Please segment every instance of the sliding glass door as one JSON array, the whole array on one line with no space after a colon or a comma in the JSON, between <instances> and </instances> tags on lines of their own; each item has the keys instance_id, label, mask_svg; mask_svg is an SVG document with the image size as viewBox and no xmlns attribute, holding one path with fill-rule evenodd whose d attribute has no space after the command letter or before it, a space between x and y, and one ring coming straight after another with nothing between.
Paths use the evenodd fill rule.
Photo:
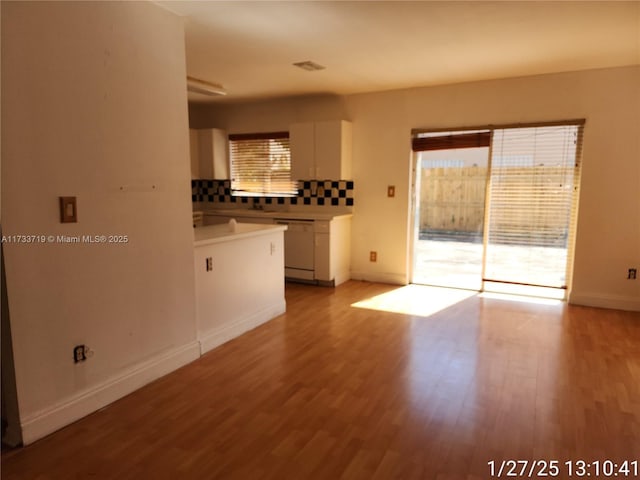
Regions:
<instances>
[{"instance_id":1,"label":"sliding glass door","mask_svg":"<svg viewBox=\"0 0 640 480\"><path fill-rule=\"evenodd\" d=\"M414 178L415 227L412 282L433 285L481 290L508 291L525 286L552 289L566 289L572 266L572 251L579 180L582 122L568 124L439 133L424 133L414 136L415 167Z\"/></svg>"}]
</instances>

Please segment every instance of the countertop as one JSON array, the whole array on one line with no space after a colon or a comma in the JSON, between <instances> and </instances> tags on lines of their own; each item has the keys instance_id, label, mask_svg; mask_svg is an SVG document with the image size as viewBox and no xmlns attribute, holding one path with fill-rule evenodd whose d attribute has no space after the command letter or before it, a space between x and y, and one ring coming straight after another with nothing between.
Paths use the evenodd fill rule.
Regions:
<instances>
[{"instance_id":1,"label":"countertop","mask_svg":"<svg viewBox=\"0 0 640 480\"><path fill-rule=\"evenodd\" d=\"M233 209L211 209L197 210L205 215L216 215L234 217L255 217L279 219L314 220L332 220L335 218L347 218L352 216L351 212L338 211L336 212L325 211L301 210L290 211L266 210L243 209L239 208Z\"/></svg>"},{"instance_id":2,"label":"countertop","mask_svg":"<svg viewBox=\"0 0 640 480\"><path fill-rule=\"evenodd\" d=\"M230 223L214 225L199 227L194 229L194 246L196 247L246 238L273 233L280 231L284 232L287 228L287 225L238 223L234 225Z\"/></svg>"}]
</instances>

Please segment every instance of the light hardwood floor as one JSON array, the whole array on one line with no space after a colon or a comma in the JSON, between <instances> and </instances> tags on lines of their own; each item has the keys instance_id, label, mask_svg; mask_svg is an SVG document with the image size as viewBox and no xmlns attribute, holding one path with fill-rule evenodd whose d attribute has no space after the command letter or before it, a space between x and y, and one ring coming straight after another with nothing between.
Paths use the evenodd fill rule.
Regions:
<instances>
[{"instance_id":1,"label":"light hardwood floor","mask_svg":"<svg viewBox=\"0 0 640 480\"><path fill-rule=\"evenodd\" d=\"M491 479L488 462L506 460L640 460L640 313L567 306L524 303L471 296L426 317L354 307L354 303L397 289L392 286L352 281L335 289L287 284L287 313L211 352L204 357L35 444L2 454L2 479L296 479ZM419 301L412 301L414 309L445 297L426 288ZM568 478L564 466L558 478Z\"/></svg>"}]
</instances>

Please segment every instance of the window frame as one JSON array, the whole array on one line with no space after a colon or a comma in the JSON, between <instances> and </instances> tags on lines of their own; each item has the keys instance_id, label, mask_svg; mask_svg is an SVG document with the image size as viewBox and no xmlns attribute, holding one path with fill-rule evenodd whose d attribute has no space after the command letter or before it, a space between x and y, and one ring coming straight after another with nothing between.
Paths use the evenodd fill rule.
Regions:
<instances>
[{"instance_id":1,"label":"window frame","mask_svg":"<svg viewBox=\"0 0 640 480\"><path fill-rule=\"evenodd\" d=\"M276 132L266 132L239 134L232 134L228 135L229 145L229 159L231 191L231 195L235 197L295 197L298 192L298 184L291 176L291 161L290 136L288 131L278 131ZM274 155L285 156L285 161L288 165L288 169L275 168ZM271 142L282 143L279 145Z\"/></svg>"}]
</instances>

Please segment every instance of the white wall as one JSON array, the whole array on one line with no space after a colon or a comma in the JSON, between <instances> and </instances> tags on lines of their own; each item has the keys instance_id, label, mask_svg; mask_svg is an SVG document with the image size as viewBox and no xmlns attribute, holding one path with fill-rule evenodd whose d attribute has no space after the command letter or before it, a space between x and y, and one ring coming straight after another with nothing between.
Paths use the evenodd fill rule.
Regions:
<instances>
[{"instance_id":1,"label":"white wall","mask_svg":"<svg viewBox=\"0 0 640 480\"><path fill-rule=\"evenodd\" d=\"M409 266L408 246L411 157L410 137L412 128L451 128L586 118L581 199L571 300L576 303L640 310L640 281L626 281L627 267L640 267L640 202L637 197L640 186L640 67L628 67L490 81L338 97L299 99L220 107L191 107L190 122L198 127L217 126L236 132L281 129L296 121L344 118L353 122L353 169L355 184L355 201L352 246L352 273L355 278L400 283L408 282ZM386 185L396 185L396 198L386 198ZM378 252L378 263L370 263L367 256L370 249Z\"/></svg>"},{"instance_id":2,"label":"white wall","mask_svg":"<svg viewBox=\"0 0 640 480\"><path fill-rule=\"evenodd\" d=\"M198 356L194 306L193 233L191 228L185 55L182 20L163 9L148 2L2 2L2 234L85 235L128 235L127 244L5 244L7 281L20 415L26 444L104 405ZM79 222L74 224L59 224L58 196L77 196ZM96 354L83 364L73 364L72 351L75 344L87 344Z\"/></svg>"}]
</instances>

